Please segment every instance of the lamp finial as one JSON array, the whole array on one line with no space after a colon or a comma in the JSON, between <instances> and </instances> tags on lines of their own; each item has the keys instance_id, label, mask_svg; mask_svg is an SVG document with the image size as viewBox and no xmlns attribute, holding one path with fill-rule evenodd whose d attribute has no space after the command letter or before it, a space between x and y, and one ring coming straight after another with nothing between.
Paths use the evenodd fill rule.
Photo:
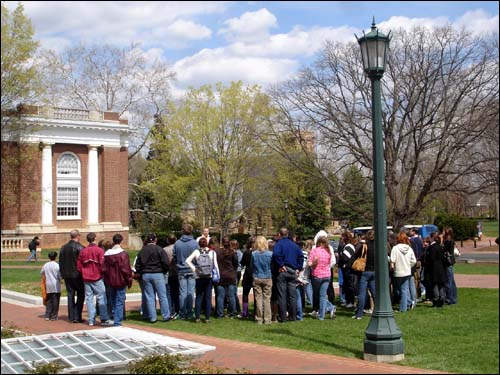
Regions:
<instances>
[{"instance_id":1,"label":"lamp finial","mask_svg":"<svg viewBox=\"0 0 500 375\"><path fill-rule=\"evenodd\" d=\"M374 16L373 16L371 28L371 30L375 30L376 29L375 18Z\"/></svg>"}]
</instances>

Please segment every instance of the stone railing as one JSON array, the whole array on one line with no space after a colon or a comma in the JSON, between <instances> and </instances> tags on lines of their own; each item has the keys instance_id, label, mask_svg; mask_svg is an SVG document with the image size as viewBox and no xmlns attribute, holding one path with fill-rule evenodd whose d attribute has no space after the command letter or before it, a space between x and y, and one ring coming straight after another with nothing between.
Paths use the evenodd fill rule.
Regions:
<instances>
[{"instance_id":1,"label":"stone railing","mask_svg":"<svg viewBox=\"0 0 500 375\"><path fill-rule=\"evenodd\" d=\"M48 118L93 121L109 121L118 122L119 124L128 125L128 120L119 118L119 114L117 112L76 109L60 107L46 106L40 106L26 105L22 104L17 107L17 111L7 113L26 115L29 116L36 116Z\"/></svg>"},{"instance_id":2,"label":"stone railing","mask_svg":"<svg viewBox=\"0 0 500 375\"><path fill-rule=\"evenodd\" d=\"M29 242L32 240L32 237L13 237L1 236L1 253L10 252L18 252L27 251Z\"/></svg>"}]
</instances>

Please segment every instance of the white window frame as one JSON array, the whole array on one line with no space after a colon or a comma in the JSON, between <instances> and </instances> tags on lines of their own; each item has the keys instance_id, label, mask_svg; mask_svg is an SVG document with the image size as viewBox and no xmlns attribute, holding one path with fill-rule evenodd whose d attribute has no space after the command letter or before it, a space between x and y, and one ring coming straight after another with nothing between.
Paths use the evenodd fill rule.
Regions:
<instances>
[{"instance_id":1,"label":"white window frame","mask_svg":"<svg viewBox=\"0 0 500 375\"><path fill-rule=\"evenodd\" d=\"M81 164L80 159L75 153L68 151L61 153L56 163L56 176L57 180L56 195L56 220L81 220ZM58 189L61 188L75 188L75 186L78 190L78 205L77 203L78 214L70 216L62 216L58 215ZM68 154L76 158L77 162L78 169L78 173L69 175L65 174L58 174L58 165L59 161L63 156Z\"/></svg>"}]
</instances>

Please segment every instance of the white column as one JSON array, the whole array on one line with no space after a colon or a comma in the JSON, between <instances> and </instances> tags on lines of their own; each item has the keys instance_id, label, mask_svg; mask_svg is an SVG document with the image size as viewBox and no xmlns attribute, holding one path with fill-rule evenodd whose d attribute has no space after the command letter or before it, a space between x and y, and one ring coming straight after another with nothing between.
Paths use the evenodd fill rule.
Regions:
<instances>
[{"instance_id":1,"label":"white column","mask_svg":"<svg viewBox=\"0 0 500 375\"><path fill-rule=\"evenodd\" d=\"M52 183L53 179L52 166L52 144L45 143L43 148L42 155L42 225L52 225L53 223L52 207L53 197Z\"/></svg>"},{"instance_id":2,"label":"white column","mask_svg":"<svg viewBox=\"0 0 500 375\"><path fill-rule=\"evenodd\" d=\"M99 184L98 161L98 146L89 145L88 164L88 185L87 189L88 201L88 224L97 224L99 219Z\"/></svg>"}]
</instances>

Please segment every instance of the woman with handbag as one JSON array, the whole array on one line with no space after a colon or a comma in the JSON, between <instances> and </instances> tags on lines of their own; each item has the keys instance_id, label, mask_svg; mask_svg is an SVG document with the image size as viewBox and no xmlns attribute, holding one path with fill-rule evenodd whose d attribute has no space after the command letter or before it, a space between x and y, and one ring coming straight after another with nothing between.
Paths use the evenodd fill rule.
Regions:
<instances>
[{"instance_id":1,"label":"woman with handbag","mask_svg":"<svg viewBox=\"0 0 500 375\"><path fill-rule=\"evenodd\" d=\"M359 287L358 304L356 310L356 314L351 318L359 320L362 319L364 307L368 297L368 290L369 290L372 298L375 299L375 250L374 245L375 233L373 230L369 230L366 234L365 238L366 242L356 250L355 256L355 260L351 268L355 271L361 272L361 275L359 279Z\"/></svg>"}]
</instances>

